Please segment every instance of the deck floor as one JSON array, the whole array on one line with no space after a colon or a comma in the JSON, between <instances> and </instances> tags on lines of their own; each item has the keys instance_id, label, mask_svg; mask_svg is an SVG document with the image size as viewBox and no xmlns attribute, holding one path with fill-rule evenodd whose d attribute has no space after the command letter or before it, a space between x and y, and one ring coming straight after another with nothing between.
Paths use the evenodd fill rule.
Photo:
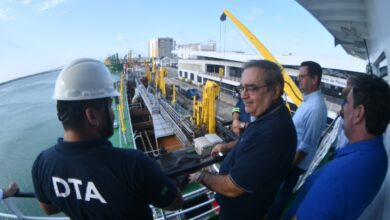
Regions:
<instances>
[{"instance_id":1,"label":"deck floor","mask_svg":"<svg viewBox=\"0 0 390 220\"><path fill-rule=\"evenodd\" d=\"M131 125L131 121L129 117L128 110L128 106L127 102L125 102L124 107L124 113L125 135L122 134L121 129L122 126L120 121L118 108L117 105L113 104L112 108L113 108L115 116L115 119L118 125L118 127L114 129L114 133L110 140L112 142L113 146L121 148L125 148L136 149L135 145L133 141L133 134ZM124 100L127 100L127 95L125 94Z\"/></svg>"}]
</instances>

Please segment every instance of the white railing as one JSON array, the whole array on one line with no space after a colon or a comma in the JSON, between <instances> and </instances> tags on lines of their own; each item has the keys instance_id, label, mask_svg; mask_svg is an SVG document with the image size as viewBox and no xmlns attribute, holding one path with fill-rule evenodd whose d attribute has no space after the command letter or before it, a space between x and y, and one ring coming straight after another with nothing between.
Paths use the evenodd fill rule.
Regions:
<instances>
[{"instance_id":1,"label":"white railing","mask_svg":"<svg viewBox=\"0 0 390 220\"><path fill-rule=\"evenodd\" d=\"M343 118L339 117L334 120L325 133L324 133L314 158L305 174L301 176L298 182L295 187L294 191L298 190L303 184L307 178L309 176L316 170L323 160L336 140L338 133L340 124L339 121Z\"/></svg>"},{"instance_id":2,"label":"white railing","mask_svg":"<svg viewBox=\"0 0 390 220\"><path fill-rule=\"evenodd\" d=\"M219 206L212 207L212 203L216 200L214 199L215 193L211 191L204 187L203 187L199 189L183 195L184 201L189 200L197 197L203 195L207 195L208 200L198 204L182 210L171 212L167 212L161 209L158 209L154 208L154 213L158 216L154 218L155 220L176 219L186 219L183 215L189 212L196 210L205 206L210 205L211 207L211 208L201 213L196 216L190 218L191 220L200 219L207 219L207 216L213 212L215 212L215 215L218 210L219 210Z\"/></svg>"},{"instance_id":3,"label":"white railing","mask_svg":"<svg viewBox=\"0 0 390 220\"><path fill-rule=\"evenodd\" d=\"M176 135L180 140L183 144L187 145L189 141L188 140L187 138L180 127L181 127L183 123L182 122L179 115L175 112L175 111L166 101L162 100L160 100L160 111L163 118L171 125L174 130Z\"/></svg>"},{"instance_id":4,"label":"white railing","mask_svg":"<svg viewBox=\"0 0 390 220\"><path fill-rule=\"evenodd\" d=\"M3 202L8 209L11 213L6 213L0 212L0 218L3 219L14 219L33 220L68 220L71 218L67 217L54 217L34 216L27 216L23 214L17 206L13 203L12 198L6 198L8 199L4 199Z\"/></svg>"},{"instance_id":5,"label":"white railing","mask_svg":"<svg viewBox=\"0 0 390 220\"><path fill-rule=\"evenodd\" d=\"M189 219L207 219L207 216L213 212L217 212L220 206L212 207L211 203L215 201L214 197L216 193L209 191L206 187L202 187L198 189L184 195L183 197L185 201L195 198L199 196L206 195L208 200L185 209L177 211L169 212L150 206L153 209L155 217L153 218L156 220L160 220L176 218L177 219L185 219L183 215L189 212L196 210L210 204L211 208ZM18 207L13 203L12 198L8 198L2 201L7 207L10 213L4 213L0 212L0 219L15 219L38 220L69 220L69 217L61 217L39 216L27 216L22 213Z\"/></svg>"}]
</instances>

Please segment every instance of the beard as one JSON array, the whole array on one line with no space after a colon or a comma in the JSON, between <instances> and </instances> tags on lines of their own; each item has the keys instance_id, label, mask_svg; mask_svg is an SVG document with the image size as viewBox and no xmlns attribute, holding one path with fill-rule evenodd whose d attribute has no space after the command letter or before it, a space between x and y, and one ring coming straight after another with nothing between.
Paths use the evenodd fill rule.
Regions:
<instances>
[{"instance_id":1,"label":"beard","mask_svg":"<svg viewBox=\"0 0 390 220\"><path fill-rule=\"evenodd\" d=\"M111 120L106 120L106 121L103 125L101 132L102 138L104 139L108 139L112 136L114 131L113 126L113 121ZM110 123L107 123L107 121L110 121Z\"/></svg>"},{"instance_id":2,"label":"beard","mask_svg":"<svg viewBox=\"0 0 390 220\"><path fill-rule=\"evenodd\" d=\"M105 111L106 117L103 118L103 120L101 130L101 136L103 139L107 139L111 137L113 135L114 131L113 125L114 119L114 117L112 112L111 105L109 108L106 104Z\"/></svg>"}]
</instances>

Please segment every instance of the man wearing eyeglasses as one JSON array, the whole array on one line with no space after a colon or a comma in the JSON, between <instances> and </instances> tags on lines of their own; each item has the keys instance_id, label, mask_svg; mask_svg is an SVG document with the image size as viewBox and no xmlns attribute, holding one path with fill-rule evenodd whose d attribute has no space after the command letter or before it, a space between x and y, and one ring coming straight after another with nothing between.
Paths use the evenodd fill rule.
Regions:
<instances>
[{"instance_id":1,"label":"man wearing eyeglasses","mask_svg":"<svg viewBox=\"0 0 390 220\"><path fill-rule=\"evenodd\" d=\"M311 61L306 61L301 63L298 78L300 89L304 95L304 100L295 113L293 119L297 134L298 143L293 165L287 177L279 190L267 216L268 219L280 219L281 216L292 194L293 190L301 175L308 169L310 164L313 159L318 146L320 137L326 126L327 114L327 108L321 93L320 88L322 73L322 68L318 63Z\"/></svg>"},{"instance_id":2,"label":"man wearing eyeglasses","mask_svg":"<svg viewBox=\"0 0 390 220\"><path fill-rule=\"evenodd\" d=\"M226 220L231 219L262 219L266 213L280 185L291 167L295 152L297 140L294 125L290 114L281 97L283 92L284 82L280 67L276 64L266 60L255 60L245 64L240 87L239 87L246 111L257 120L249 123L245 131L241 133L235 145L231 146L231 149L222 163L219 174L215 175L204 171L195 173L190 175L190 180L204 185L217 193L216 199L220 206L220 219ZM220 149L225 152L230 149Z\"/></svg>"}]
</instances>

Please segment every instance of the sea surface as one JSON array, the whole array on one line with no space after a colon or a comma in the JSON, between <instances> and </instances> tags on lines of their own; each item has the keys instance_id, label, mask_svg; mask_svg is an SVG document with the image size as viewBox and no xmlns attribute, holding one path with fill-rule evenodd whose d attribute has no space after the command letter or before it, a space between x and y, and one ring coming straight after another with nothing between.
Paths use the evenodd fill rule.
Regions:
<instances>
[{"instance_id":1,"label":"sea surface","mask_svg":"<svg viewBox=\"0 0 390 220\"><path fill-rule=\"evenodd\" d=\"M35 159L40 152L56 143L57 138L62 136L63 132L62 126L58 120L56 114L55 100L52 99L55 81L60 71L56 70L0 84L0 188L4 188L12 181L16 181L19 185L22 192L33 192L31 176L31 168ZM13 198L13 200L25 215L44 215L38 206L38 202L34 199ZM0 212L8 212L2 202L0 208Z\"/></svg>"}]
</instances>

